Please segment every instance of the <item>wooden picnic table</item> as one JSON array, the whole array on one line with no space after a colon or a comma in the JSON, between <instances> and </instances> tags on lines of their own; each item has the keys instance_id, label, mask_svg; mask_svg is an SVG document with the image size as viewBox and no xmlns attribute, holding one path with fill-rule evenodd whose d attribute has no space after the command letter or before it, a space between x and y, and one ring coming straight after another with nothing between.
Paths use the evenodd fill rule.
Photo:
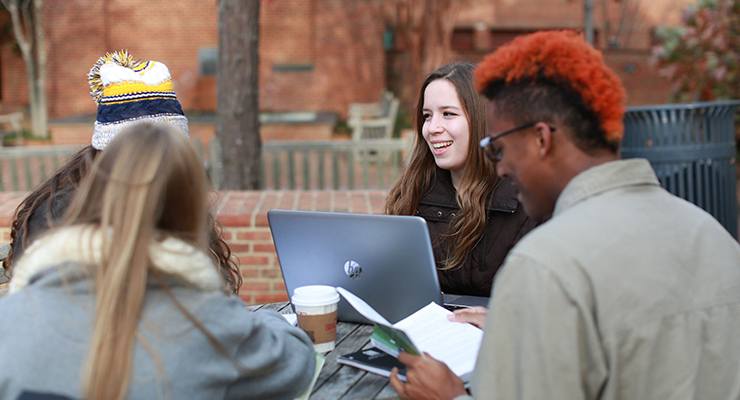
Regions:
<instances>
[{"instance_id":1,"label":"wooden picnic table","mask_svg":"<svg viewBox=\"0 0 740 400\"><path fill-rule=\"evenodd\" d=\"M352 367L336 363L337 358L341 355L354 352L370 347L370 336L373 330L372 325L358 324L343 322L339 322L337 326L337 333L336 346L334 350L326 354L326 360L310 396L310 400L359 399L398 399L395 391L389 384L388 378L377 375ZM282 302L262 305L249 306L251 310L267 309L277 311L283 314L294 314L289 302Z\"/></svg>"}]
</instances>

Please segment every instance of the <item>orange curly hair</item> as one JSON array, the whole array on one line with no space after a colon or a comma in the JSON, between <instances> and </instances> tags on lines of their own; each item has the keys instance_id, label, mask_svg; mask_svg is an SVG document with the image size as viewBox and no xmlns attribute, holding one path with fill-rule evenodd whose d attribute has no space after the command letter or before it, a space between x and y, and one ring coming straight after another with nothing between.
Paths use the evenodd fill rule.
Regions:
<instances>
[{"instance_id":1,"label":"orange curly hair","mask_svg":"<svg viewBox=\"0 0 740 400\"><path fill-rule=\"evenodd\" d=\"M607 67L600 52L588 44L580 34L572 31L542 31L519 37L486 56L474 71L476 89L481 92L494 82L501 81L510 84L536 80L543 77L557 83L566 84L581 96L585 105L598 117L599 125L609 142L620 142L624 129L623 122L625 91L619 77Z\"/></svg>"}]
</instances>

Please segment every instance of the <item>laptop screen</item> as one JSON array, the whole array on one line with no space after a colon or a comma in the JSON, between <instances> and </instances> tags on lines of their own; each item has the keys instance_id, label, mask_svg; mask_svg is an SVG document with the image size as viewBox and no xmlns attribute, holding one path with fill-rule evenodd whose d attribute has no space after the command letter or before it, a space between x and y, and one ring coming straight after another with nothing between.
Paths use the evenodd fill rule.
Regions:
<instances>
[{"instance_id":1,"label":"laptop screen","mask_svg":"<svg viewBox=\"0 0 740 400\"><path fill-rule=\"evenodd\" d=\"M287 290L290 297L296 287L317 284L343 287L360 297L393 324L432 302L442 305L442 296L440 291L429 232L425 221L419 217L283 210L269 210L268 217L273 239ZM338 305L338 319L342 321L368 323L343 298Z\"/></svg>"}]
</instances>

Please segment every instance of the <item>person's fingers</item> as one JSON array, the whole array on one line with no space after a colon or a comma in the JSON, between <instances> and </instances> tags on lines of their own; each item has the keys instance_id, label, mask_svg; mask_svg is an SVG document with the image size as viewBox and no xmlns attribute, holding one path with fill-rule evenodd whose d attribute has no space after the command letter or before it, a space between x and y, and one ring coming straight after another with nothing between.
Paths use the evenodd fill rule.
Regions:
<instances>
[{"instance_id":1,"label":"person's fingers","mask_svg":"<svg viewBox=\"0 0 740 400\"><path fill-rule=\"evenodd\" d=\"M392 387L397 393L400 397L404 396L405 394L405 389L404 384L398 377L398 368L394 367L391 372L390 379L390 383Z\"/></svg>"},{"instance_id":2,"label":"person's fingers","mask_svg":"<svg viewBox=\"0 0 740 400\"><path fill-rule=\"evenodd\" d=\"M450 321L456 322L469 323L480 328L485 324L486 313L476 312L469 312L467 313L458 313L450 314L447 316Z\"/></svg>"},{"instance_id":3,"label":"person's fingers","mask_svg":"<svg viewBox=\"0 0 740 400\"><path fill-rule=\"evenodd\" d=\"M484 307L480 306L476 306L474 307L459 309L454 311L454 314L473 313L487 313L488 309Z\"/></svg>"},{"instance_id":4,"label":"person's fingers","mask_svg":"<svg viewBox=\"0 0 740 400\"><path fill-rule=\"evenodd\" d=\"M447 365L446 364L430 355L428 352L424 352L424 358L420 357L416 357L419 359L417 360L416 361L420 363L425 361L429 362L430 361L434 363Z\"/></svg>"},{"instance_id":5,"label":"person's fingers","mask_svg":"<svg viewBox=\"0 0 740 400\"><path fill-rule=\"evenodd\" d=\"M399 362L400 362L405 365L409 366L413 366L420 358L419 356L415 356L405 351L403 351L399 354L398 358Z\"/></svg>"},{"instance_id":6,"label":"person's fingers","mask_svg":"<svg viewBox=\"0 0 740 400\"><path fill-rule=\"evenodd\" d=\"M467 322L471 319L477 318L482 314L468 313L464 313L460 314L448 314L447 316L448 320L455 322Z\"/></svg>"}]
</instances>

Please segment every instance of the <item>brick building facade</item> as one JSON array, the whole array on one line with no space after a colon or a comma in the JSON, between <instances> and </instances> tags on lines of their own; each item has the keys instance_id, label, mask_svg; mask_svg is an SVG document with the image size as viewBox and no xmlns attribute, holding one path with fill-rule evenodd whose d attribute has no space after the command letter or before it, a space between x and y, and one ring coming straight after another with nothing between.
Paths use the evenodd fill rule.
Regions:
<instances>
[{"instance_id":1,"label":"brick building facade","mask_svg":"<svg viewBox=\"0 0 740 400\"><path fill-rule=\"evenodd\" d=\"M214 112L216 105L216 89L213 62L218 43L217 20L218 16L217 1L185 0L176 2L135 0L77 0L48 2L45 8L45 20L48 54L48 81L49 117L53 119L95 113L95 107L88 93L86 74L97 58L108 52L126 48L137 58L144 60L154 59L165 63L169 67L178 97L186 112ZM343 112L350 101L373 101L385 86L385 55L383 49L383 30L377 1L282 0L261 2L260 57L260 102L262 111L288 111L299 110ZM6 40L0 47L0 113L20 108L28 102L23 62L12 40Z\"/></svg>"},{"instance_id":2,"label":"brick building facade","mask_svg":"<svg viewBox=\"0 0 740 400\"><path fill-rule=\"evenodd\" d=\"M178 96L186 113L213 112L216 106L214 58L217 47L217 1L183 0L178 2L142 0L75 0L46 2L45 18L48 53L48 83L49 115L52 120L96 112L88 92L85 75L97 58L106 52L126 48L137 58L163 61L170 69ZM345 117L348 103L374 101L386 86L394 67L388 62L389 46L383 19L382 0L262 0L260 22L260 107L262 111L327 111ZM628 86L629 105L664 103L670 88L647 64L652 30L656 25L677 23L680 11L693 0L643 0L639 9L633 12L628 25L619 22L623 13L621 4L614 2L605 14L598 1L595 11L598 47L603 48L607 59ZM584 10L581 1L553 0L468 0L458 15L453 43L457 58L477 61L487 52L517 35L539 29L580 28ZM8 34L0 46L0 113L23 109L28 101L23 62ZM614 49L609 49L610 40L618 42ZM406 85L419 85L415 82L402 82ZM7 10L0 18L7 20ZM604 20L611 21L609 30Z\"/></svg>"}]
</instances>

